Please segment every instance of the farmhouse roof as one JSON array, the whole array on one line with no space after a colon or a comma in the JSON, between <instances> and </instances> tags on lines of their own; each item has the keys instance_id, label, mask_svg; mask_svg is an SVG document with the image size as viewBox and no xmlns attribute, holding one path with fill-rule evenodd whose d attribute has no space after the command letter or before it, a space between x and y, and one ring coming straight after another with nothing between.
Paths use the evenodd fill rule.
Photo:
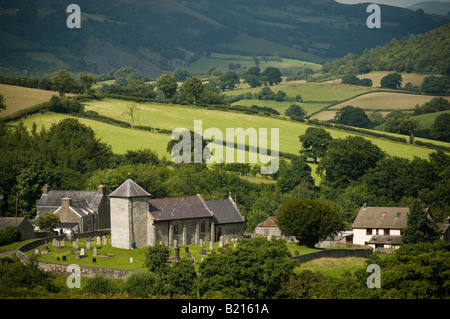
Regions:
<instances>
[{"instance_id":1,"label":"farmhouse roof","mask_svg":"<svg viewBox=\"0 0 450 319\"><path fill-rule=\"evenodd\" d=\"M149 200L149 210L155 221L173 220L180 219L211 217L214 216L203 199L198 193L197 195L193 196L176 197L152 199Z\"/></svg>"},{"instance_id":2,"label":"farmhouse roof","mask_svg":"<svg viewBox=\"0 0 450 319\"><path fill-rule=\"evenodd\" d=\"M61 223L56 225L54 228L55 229L63 228L70 229L76 226L78 226L78 223L68 222L64 222L66 223Z\"/></svg>"},{"instance_id":3,"label":"farmhouse roof","mask_svg":"<svg viewBox=\"0 0 450 319\"><path fill-rule=\"evenodd\" d=\"M214 223L217 224L240 223L244 223L244 218L240 212L234 201L230 198L222 200L212 200L205 202L212 211L214 216Z\"/></svg>"},{"instance_id":4,"label":"farmhouse roof","mask_svg":"<svg viewBox=\"0 0 450 319\"><path fill-rule=\"evenodd\" d=\"M120 197L124 198L139 197L150 197L151 195L142 188L131 179L127 179L123 184L119 186L116 190L109 195L109 197Z\"/></svg>"},{"instance_id":5,"label":"farmhouse roof","mask_svg":"<svg viewBox=\"0 0 450 319\"><path fill-rule=\"evenodd\" d=\"M370 244L382 244L401 245L402 243L401 236L387 235L375 235L371 237L371 239L367 242Z\"/></svg>"},{"instance_id":6,"label":"farmhouse roof","mask_svg":"<svg viewBox=\"0 0 450 319\"><path fill-rule=\"evenodd\" d=\"M277 218L275 216L271 216L256 226L259 227L278 227L277 224Z\"/></svg>"},{"instance_id":7,"label":"farmhouse roof","mask_svg":"<svg viewBox=\"0 0 450 319\"><path fill-rule=\"evenodd\" d=\"M61 207L61 198L71 198L73 205L77 207L83 207L98 208L99 205L103 196L96 191L85 191L63 190L58 190L56 191L50 191L46 194L42 194L40 199L37 205L39 207Z\"/></svg>"},{"instance_id":8,"label":"farmhouse roof","mask_svg":"<svg viewBox=\"0 0 450 319\"><path fill-rule=\"evenodd\" d=\"M375 228L398 229L402 229L406 226L407 216L409 212L409 207L366 207L361 208L353 224L352 228Z\"/></svg>"}]
</instances>

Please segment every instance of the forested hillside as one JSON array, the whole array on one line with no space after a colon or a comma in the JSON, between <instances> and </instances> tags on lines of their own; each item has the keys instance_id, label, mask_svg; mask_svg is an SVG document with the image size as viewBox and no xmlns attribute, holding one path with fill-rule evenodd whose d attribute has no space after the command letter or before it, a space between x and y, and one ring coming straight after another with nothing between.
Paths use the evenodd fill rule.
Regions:
<instances>
[{"instance_id":1,"label":"forested hillside","mask_svg":"<svg viewBox=\"0 0 450 319\"><path fill-rule=\"evenodd\" d=\"M382 29L369 29L366 24L368 4L344 5L331 0L314 1L310 0L201 0L179 1L175 0L97 1L80 0L76 2L81 8L81 29L71 29L67 27L67 7L73 1L40 0L36 1L22 0L4 0L0 8L0 72L5 75L23 75L34 76L49 75L60 69L76 72L84 71L99 74L125 66L131 66L140 71L142 76L155 77L179 67L184 67L211 52L264 56L271 56L275 53L284 58L293 58L320 63L345 56L349 52L361 55L365 49L385 44L394 38L404 39L413 34L423 33L448 23L450 17L430 15L390 6L382 6Z\"/></svg>"},{"instance_id":2,"label":"forested hillside","mask_svg":"<svg viewBox=\"0 0 450 319\"><path fill-rule=\"evenodd\" d=\"M401 72L440 73L446 75L450 75L450 57L448 53L450 52L450 23L424 34L416 35L412 35L406 40L393 39L386 45L367 50L360 56L349 54L344 58L336 60L323 66L322 71L331 74L354 74L367 73L371 71L394 71Z\"/></svg>"}]
</instances>

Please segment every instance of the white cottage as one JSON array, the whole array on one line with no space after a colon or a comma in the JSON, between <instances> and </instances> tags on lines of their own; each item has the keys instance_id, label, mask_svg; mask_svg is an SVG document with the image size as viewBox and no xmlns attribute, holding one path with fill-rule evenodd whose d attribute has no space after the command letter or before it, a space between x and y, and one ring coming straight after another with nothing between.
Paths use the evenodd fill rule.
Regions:
<instances>
[{"instance_id":1,"label":"white cottage","mask_svg":"<svg viewBox=\"0 0 450 319\"><path fill-rule=\"evenodd\" d=\"M361 208L352 226L353 230L353 244L362 245L368 245L374 248L398 248L402 243L401 238L402 232L406 224L409 211L409 207L368 207L366 203Z\"/></svg>"}]
</instances>

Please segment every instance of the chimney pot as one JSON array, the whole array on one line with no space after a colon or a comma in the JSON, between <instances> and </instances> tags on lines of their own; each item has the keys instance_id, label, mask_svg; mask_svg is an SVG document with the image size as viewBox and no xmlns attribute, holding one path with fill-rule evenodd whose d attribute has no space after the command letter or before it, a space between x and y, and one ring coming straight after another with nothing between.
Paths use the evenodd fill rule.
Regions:
<instances>
[{"instance_id":1,"label":"chimney pot","mask_svg":"<svg viewBox=\"0 0 450 319\"><path fill-rule=\"evenodd\" d=\"M47 184L46 183L42 189L42 193L44 194L48 194L48 193L51 189L49 185Z\"/></svg>"},{"instance_id":2,"label":"chimney pot","mask_svg":"<svg viewBox=\"0 0 450 319\"><path fill-rule=\"evenodd\" d=\"M61 198L61 206L63 207L67 207L71 206L71 198Z\"/></svg>"},{"instance_id":3,"label":"chimney pot","mask_svg":"<svg viewBox=\"0 0 450 319\"><path fill-rule=\"evenodd\" d=\"M100 184L98 187L98 193L101 195L106 195L106 187L104 185Z\"/></svg>"}]
</instances>

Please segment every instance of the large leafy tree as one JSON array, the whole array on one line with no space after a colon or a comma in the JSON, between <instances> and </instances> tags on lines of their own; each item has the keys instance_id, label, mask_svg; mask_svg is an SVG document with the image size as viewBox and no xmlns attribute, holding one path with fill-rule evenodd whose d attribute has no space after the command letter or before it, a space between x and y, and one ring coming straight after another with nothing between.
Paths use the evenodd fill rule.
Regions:
<instances>
[{"instance_id":1,"label":"large leafy tree","mask_svg":"<svg viewBox=\"0 0 450 319\"><path fill-rule=\"evenodd\" d=\"M249 239L241 239L237 242L236 247L231 247L227 250L219 252L214 252L200 264L199 269L201 276L196 280L195 287L201 296L205 295L213 297L222 296L236 298L272 298L280 288L283 281L299 263L292 259L284 241L279 239L273 239L270 241L261 236Z\"/></svg>"},{"instance_id":2,"label":"large leafy tree","mask_svg":"<svg viewBox=\"0 0 450 319\"><path fill-rule=\"evenodd\" d=\"M278 226L285 232L298 238L301 243L309 247L312 247L321 240L323 240L339 231L343 230L344 223L338 210L327 202L321 200L303 199L293 197L285 200L281 205L276 215Z\"/></svg>"},{"instance_id":3,"label":"large leafy tree","mask_svg":"<svg viewBox=\"0 0 450 319\"><path fill-rule=\"evenodd\" d=\"M335 119L337 123L346 125L364 128L372 128L373 126L370 120L366 114L364 110L358 107L350 106L346 106L340 110L335 114Z\"/></svg>"},{"instance_id":4,"label":"large leafy tree","mask_svg":"<svg viewBox=\"0 0 450 319\"><path fill-rule=\"evenodd\" d=\"M0 93L0 112L6 110L6 106L7 108L5 101L4 95L1 95Z\"/></svg>"},{"instance_id":5,"label":"large leafy tree","mask_svg":"<svg viewBox=\"0 0 450 319\"><path fill-rule=\"evenodd\" d=\"M204 91L205 89L202 83L202 80L198 78L194 77L191 77L186 79L181 87L180 92L180 100L184 102L196 104L198 101L201 95Z\"/></svg>"},{"instance_id":6,"label":"large leafy tree","mask_svg":"<svg viewBox=\"0 0 450 319\"><path fill-rule=\"evenodd\" d=\"M439 239L440 235L436 225L423 204L419 199L415 199L412 203L409 208L410 211L407 218L407 224L403 231L405 232L401 240L405 243L433 242Z\"/></svg>"},{"instance_id":7,"label":"large leafy tree","mask_svg":"<svg viewBox=\"0 0 450 319\"><path fill-rule=\"evenodd\" d=\"M325 130L321 128L309 127L303 135L299 136L300 141L302 144L302 150L300 150L300 154L301 154L307 158L313 158L315 163L317 163L317 159L325 156L327 150L329 145L332 140L330 133Z\"/></svg>"},{"instance_id":8,"label":"large leafy tree","mask_svg":"<svg viewBox=\"0 0 450 319\"><path fill-rule=\"evenodd\" d=\"M370 141L360 137L354 136L350 136L344 139L336 139L331 142L326 154L318 165L317 170L318 174L324 178L324 182L331 186L344 187L348 186L351 182L357 180L364 175L369 168L375 167L378 161L385 156L381 149Z\"/></svg>"},{"instance_id":9,"label":"large leafy tree","mask_svg":"<svg viewBox=\"0 0 450 319\"><path fill-rule=\"evenodd\" d=\"M61 70L56 73L56 74L52 79L52 88L59 93L60 96L64 96L65 94L73 91L77 91L79 87L77 83L66 70Z\"/></svg>"},{"instance_id":10,"label":"large leafy tree","mask_svg":"<svg viewBox=\"0 0 450 319\"><path fill-rule=\"evenodd\" d=\"M176 92L178 88L178 86L177 81L173 75L164 74L157 80L156 84L157 88L161 91L166 99L168 99L172 97Z\"/></svg>"},{"instance_id":11,"label":"large leafy tree","mask_svg":"<svg viewBox=\"0 0 450 319\"><path fill-rule=\"evenodd\" d=\"M288 192L292 190L299 184L302 182L305 182L312 185L314 181L311 175L311 169L309 165L300 157L295 157L287 166L282 168L278 179L277 180L277 186L279 186L281 192L284 193Z\"/></svg>"},{"instance_id":12,"label":"large leafy tree","mask_svg":"<svg viewBox=\"0 0 450 319\"><path fill-rule=\"evenodd\" d=\"M444 113L437 116L432 126L430 131L430 135L434 138L438 140L446 142L450 142L450 113Z\"/></svg>"},{"instance_id":13,"label":"large leafy tree","mask_svg":"<svg viewBox=\"0 0 450 319\"><path fill-rule=\"evenodd\" d=\"M247 83L252 87L256 87L261 86L262 80L262 78L260 70L258 67L251 67L243 74L243 78L246 83Z\"/></svg>"},{"instance_id":14,"label":"large leafy tree","mask_svg":"<svg viewBox=\"0 0 450 319\"><path fill-rule=\"evenodd\" d=\"M267 82L270 85L281 83L282 81L281 75L282 75L280 70L278 68L272 67L267 67L261 74L263 83L264 82L267 86Z\"/></svg>"},{"instance_id":15,"label":"large leafy tree","mask_svg":"<svg viewBox=\"0 0 450 319\"><path fill-rule=\"evenodd\" d=\"M381 79L380 84L382 88L384 88L397 89L401 87L402 80L402 76L398 73L390 73Z\"/></svg>"}]
</instances>

